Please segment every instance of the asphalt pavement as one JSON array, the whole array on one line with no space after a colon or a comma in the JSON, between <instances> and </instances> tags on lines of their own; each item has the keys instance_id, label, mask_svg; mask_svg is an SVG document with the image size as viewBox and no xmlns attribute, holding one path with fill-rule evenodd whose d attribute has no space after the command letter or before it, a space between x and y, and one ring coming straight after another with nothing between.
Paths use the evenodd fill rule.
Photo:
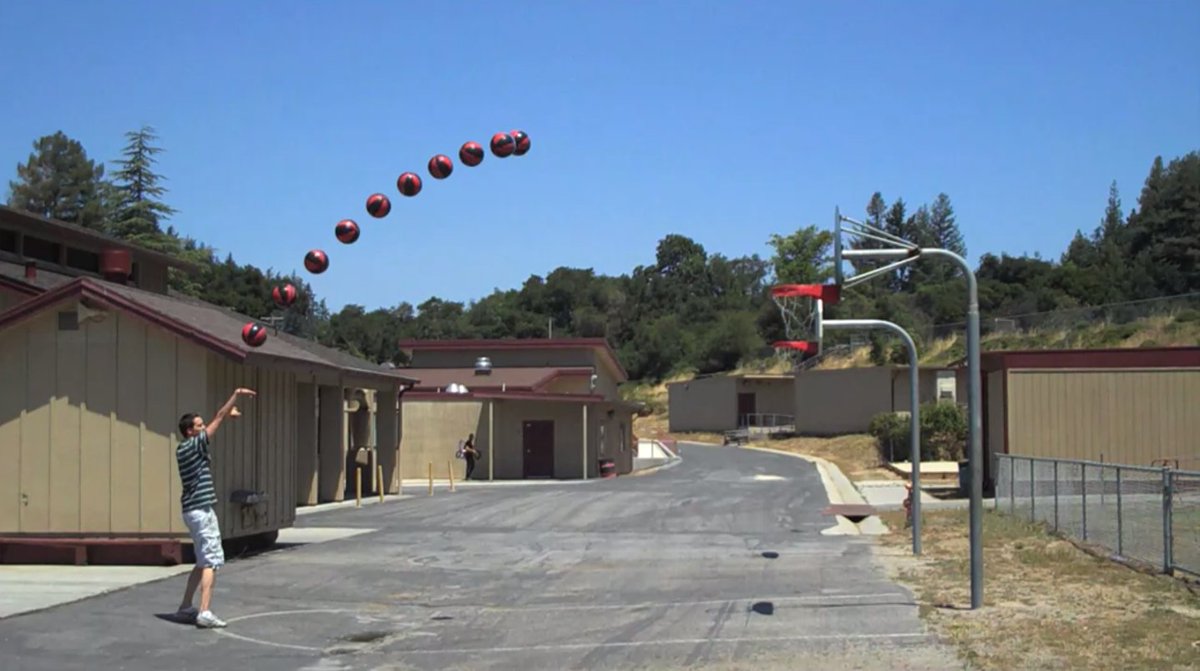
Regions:
<instances>
[{"instance_id":1,"label":"asphalt pavement","mask_svg":"<svg viewBox=\"0 0 1200 671\"><path fill-rule=\"evenodd\" d=\"M821 535L835 520L820 513L829 501L815 466L802 459L745 449L686 445L681 463L651 474L571 484L460 488L357 509L345 508L301 516L298 527L364 528L365 534L318 544L293 546L233 561L219 573L213 610L230 624L224 630L200 630L170 619L187 577L178 576L0 621L0 668L6 671L88 669L226 669L338 671L356 669L961 669L965 666L926 633L910 593L887 579L873 558L871 536Z\"/></svg>"}]
</instances>

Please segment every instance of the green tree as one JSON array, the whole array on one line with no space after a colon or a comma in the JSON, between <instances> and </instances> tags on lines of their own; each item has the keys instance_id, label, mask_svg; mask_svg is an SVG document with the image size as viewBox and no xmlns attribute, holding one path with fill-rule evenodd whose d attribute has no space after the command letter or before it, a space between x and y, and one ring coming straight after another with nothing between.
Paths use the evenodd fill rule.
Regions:
<instances>
[{"instance_id":1,"label":"green tree","mask_svg":"<svg viewBox=\"0 0 1200 671\"><path fill-rule=\"evenodd\" d=\"M809 225L786 236L773 234L768 241L774 250L772 262L775 284L820 284L833 277L832 256L832 232Z\"/></svg>"},{"instance_id":2,"label":"green tree","mask_svg":"<svg viewBox=\"0 0 1200 671\"><path fill-rule=\"evenodd\" d=\"M161 184L164 178L155 172L156 156L164 150L154 144L158 138L151 126L144 126L137 130L126 133L128 142L123 151L123 158L115 163L119 167L114 176L118 198L112 224L113 233L127 240L146 246L162 249L177 246L177 239L163 235L162 222L177 212L161 200L167 191Z\"/></svg>"},{"instance_id":3,"label":"green tree","mask_svg":"<svg viewBox=\"0 0 1200 671\"><path fill-rule=\"evenodd\" d=\"M7 202L8 206L42 216L75 224L98 231L106 231L110 204L107 199L111 193L104 179L104 166L91 160L80 142L59 131L52 135L44 136L33 142L34 149L25 163L17 166L17 180L9 182L10 194Z\"/></svg>"}]
</instances>

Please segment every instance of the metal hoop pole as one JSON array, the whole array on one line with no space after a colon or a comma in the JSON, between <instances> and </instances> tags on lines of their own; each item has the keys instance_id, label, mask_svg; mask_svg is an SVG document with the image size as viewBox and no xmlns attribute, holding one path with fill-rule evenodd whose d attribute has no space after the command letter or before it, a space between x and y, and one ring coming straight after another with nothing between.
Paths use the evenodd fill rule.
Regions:
<instances>
[{"instance_id":1,"label":"metal hoop pole","mask_svg":"<svg viewBox=\"0 0 1200 671\"><path fill-rule=\"evenodd\" d=\"M982 517L982 444L980 351L979 347L980 331L977 280L966 259L952 251L934 248L921 250L923 255L938 256L951 260L961 268L967 280L968 296L967 323L967 363L969 374L968 398L969 430L969 447L968 464L971 480L970 505L969 511L971 595L972 609L979 609L983 604Z\"/></svg>"},{"instance_id":2,"label":"metal hoop pole","mask_svg":"<svg viewBox=\"0 0 1200 671\"><path fill-rule=\"evenodd\" d=\"M912 465L911 481L912 493L912 550L914 555L921 555L921 544L920 431L919 368L915 343L909 333L897 324L885 320L863 319L859 320L827 320L823 322L825 327L834 330L855 330L876 329L887 330L901 338L907 349L909 360L910 413L910 461Z\"/></svg>"}]
</instances>

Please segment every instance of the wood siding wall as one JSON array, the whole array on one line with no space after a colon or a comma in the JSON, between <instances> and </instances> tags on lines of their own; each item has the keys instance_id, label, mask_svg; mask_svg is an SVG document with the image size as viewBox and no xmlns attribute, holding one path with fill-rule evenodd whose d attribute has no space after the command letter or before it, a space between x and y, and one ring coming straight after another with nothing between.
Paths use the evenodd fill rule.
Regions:
<instances>
[{"instance_id":1,"label":"wood siding wall","mask_svg":"<svg viewBox=\"0 0 1200 671\"><path fill-rule=\"evenodd\" d=\"M5 381L0 388L0 464L0 491L8 494L0 504L0 533L91 535L159 535L187 533L179 514L180 487L174 457L180 410L203 398L205 387L204 350L152 328L138 319L111 312L103 321L80 324L77 330L59 330L58 312L74 312L74 303L67 304L0 334L0 371Z\"/></svg>"},{"instance_id":2,"label":"wood siding wall","mask_svg":"<svg viewBox=\"0 0 1200 671\"><path fill-rule=\"evenodd\" d=\"M246 417L228 421L214 440L216 486L220 497L227 500L233 486L242 486L246 465L254 461L251 436L258 434L263 445L275 438L285 456L271 452L268 467L285 471L294 491L291 451L283 448L295 430L285 428L295 389L285 374L255 372L222 360L195 345L168 334L136 318L113 312L100 321L80 324L77 330L59 329L58 313L75 311L71 303L0 333L0 465L0 533L112 536L186 536L180 515L180 486L175 456L180 415L196 411L208 417L232 390L231 381L260 389L260 400L241 404ZM253 524L221 518L225 533L278 527L292 521L291 497L285 511L275 501L268 517ZM268 479L263 488L275 488Z\"/></svg>"},{"instance_id":3,"label":"wood siding wall","mask_svg":"<svg viewBox=\"0 0 1200 671\"><path fill-rule=\"evenodd\" d=\"M1177 458L1183 460L1200 458L1200 414L1197 409L1200 398L1200 369L1140 369L1062 370L1009 370L1007 427L1009 452L1017 455L1080 459L1149 466L1154 459ZM995 402L989 387L989 405ZM993 448L1002 451L1002 444Z\"/></svg>"},{"instance_id":4,"label":"wood siding wall","mask_svg":"<svg viewBox=\"0 0 1200 671\"><path fill-rule=\"evenodd\" d=\"M212 439L213 469L219 503L216 509L224 536L232 538L290 526L294 522L296 493L296 462L297 382L294 374L241 365L207 352L208 395L205 404L194 411L202 413L206 420L227 401L234 388L247 387L259 392L256 398L241 397L236 404L242 413L242 417L226 419ZM229 500L237 489L267 493L266 504L246 508Z\"/></svg>"}]
</instances>

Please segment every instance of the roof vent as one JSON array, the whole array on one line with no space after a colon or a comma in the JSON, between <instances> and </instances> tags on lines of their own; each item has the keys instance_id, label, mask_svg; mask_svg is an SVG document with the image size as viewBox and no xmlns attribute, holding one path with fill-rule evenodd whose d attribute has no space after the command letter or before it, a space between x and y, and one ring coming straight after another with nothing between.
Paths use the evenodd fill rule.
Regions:
<instances>
[{"instance_id":1,"label":"roof vent","mask_svg":"<svg viewBox=\"0 0 1200 671\"><path fill-rule=\"evenodd\" d=\"M484 355L476 359L475 364L475 375L488 375L491 373L492 365L490 359Z\"/></svg>"}]
</instances>

